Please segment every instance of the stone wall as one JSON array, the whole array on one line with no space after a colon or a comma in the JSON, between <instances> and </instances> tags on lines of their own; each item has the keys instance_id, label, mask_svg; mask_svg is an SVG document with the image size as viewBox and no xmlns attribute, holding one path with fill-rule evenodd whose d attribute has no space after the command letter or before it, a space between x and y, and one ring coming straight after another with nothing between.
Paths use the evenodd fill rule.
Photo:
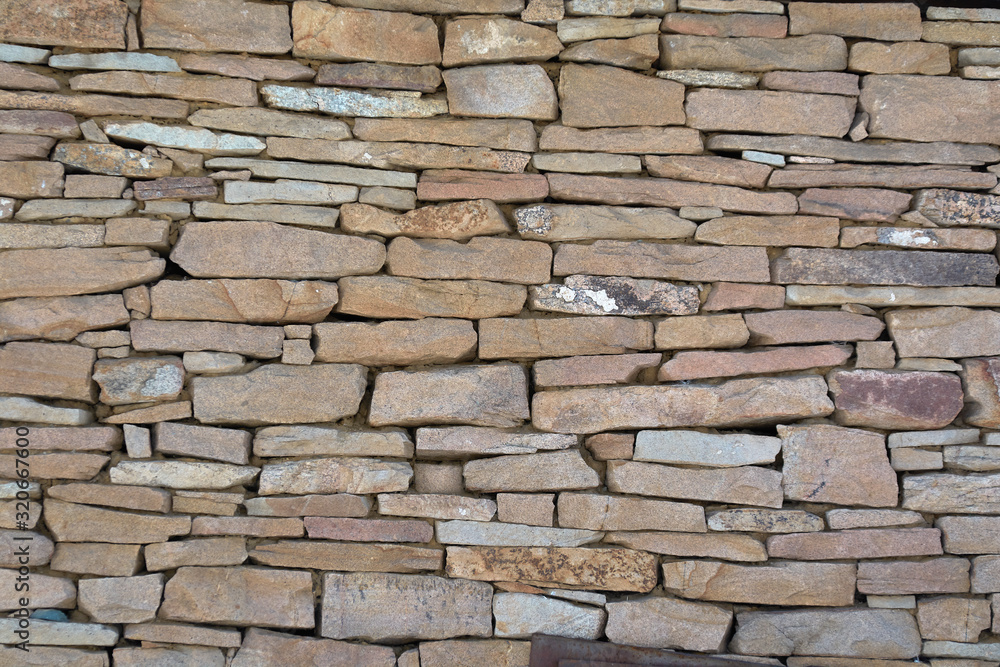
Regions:
<instances>
[{"instance_id":1,"label":"stone wall","mask_svg":"<svg viewBox=\"0 0 1000 667\"><path fill-rule=\"evenodd\" d=\"M533 634L601 641L607 662L639 660L622 645L685 651L790 667L982 667L1000 662L1000 293L995 250L1000 204L1000 10L750 0L446 0L0 0L0 578L0 644L0 665L263 667L527 667Z\"/></svg>"}]
</instances>

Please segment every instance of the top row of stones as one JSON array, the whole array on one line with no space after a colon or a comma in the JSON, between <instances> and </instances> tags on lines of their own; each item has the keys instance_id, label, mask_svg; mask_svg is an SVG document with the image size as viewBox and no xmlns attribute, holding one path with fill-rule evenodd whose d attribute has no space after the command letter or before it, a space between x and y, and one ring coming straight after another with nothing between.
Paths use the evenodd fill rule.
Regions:
<instances>
[{"instance_id":1,"label":"top row of stones","mask_svg":"<svg viewBox=\"0 0 1000 667\"><path fill-rule=\"evenodd\" d=\"M354 45L383 49L391 43L396 51L406 51L409 57L395 61L405 64L436 64L442 61L437 26L430 17L404 13L441 14L517 14L525 10L525 0L336 0L336 4L302 0L289 4L266 4L241 0L141 0L140 24L144 48L251 53L278 55L294 51L295 56L337 60L368 59L344 54ZM91 48L125 48L128 7L122 0L0 0L0 40L21 44ZM923 32L920 8L912 3L852 4L792 2L788 5L789 35L824 34L892 41L920 40ZM733 12L783 14L786 6L770 0L566 0L565 13L580 16L660 16L678 9L717 13ZM928 8L928 20L1000 21L1000 10L980 9ZM562 0L541 0L559 6Z\"/></svg>"}]
</instances>

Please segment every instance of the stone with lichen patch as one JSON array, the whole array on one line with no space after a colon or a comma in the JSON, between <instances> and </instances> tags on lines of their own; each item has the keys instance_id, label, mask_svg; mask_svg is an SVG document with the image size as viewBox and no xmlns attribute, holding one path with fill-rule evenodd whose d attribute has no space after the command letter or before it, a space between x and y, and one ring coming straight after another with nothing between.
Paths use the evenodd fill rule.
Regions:
<instances>
[{"instance_id":1,"label":"stone with lichen patch","mask_svg":"<svg viewBox=\"0 0 1000 667\"><path fill-rule=\"evenodd\" d=\"M899 430L942 428L950 424L963 408L963 395L960 379L953 374L917 371L911 372L862 369L853 371L839 370L830 373L829 383L836 407L835 417L840 424Z\"/></svg>"},{"instance_id":2,"label":"stone with lichen patch","mask_svg":"<svg viewBox=\"0 0 1000 667\"><path fill-rule=\"evenodd\" d=\"M481 235L502 234L510 231L510 225L495 203L487 199L479 199L418 208L403 214L394 214L366 204L345 204L341 209L341 228L349 233L374 234L389 237L404 236L418 238L441 238L464 240Z\"/></svg>"},{"instance_id":3,"label":"stone with lichen patch","mask_svg":"<svg viewBox=\"0 0 1000 667\"><path fill-rule=\"evenodd\" d=\"M638 280L620 277L605 277L572 275L565 278L563 284L543 285L529 288L529 304L532 309L537 310L592 315L688 315L697 313L700 303L698 289L692 286L649 280Z\"/></svg>"},{"instance_id":4,"label":"stone with lichen patch","mask_svg":"<svg viewBox=\"0 0 1000 667\"><path fill-rule=\"evenodd\" d=\"M177 357L142 357L144 358L104 359L96 361L94 369L94 379L101 387L100 401L109 405L118 405L156 401L168 401L176 399L183 387L184 377L184 369L181 359Z\"/></svg>"}]
</instances>

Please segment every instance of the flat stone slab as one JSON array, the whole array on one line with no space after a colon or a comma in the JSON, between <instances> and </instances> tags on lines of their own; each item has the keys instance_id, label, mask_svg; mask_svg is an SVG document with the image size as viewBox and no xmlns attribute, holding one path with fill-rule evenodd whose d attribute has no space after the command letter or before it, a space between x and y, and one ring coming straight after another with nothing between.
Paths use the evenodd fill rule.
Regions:
<instances>
[{"instance_id":1,"label":"flat stone slab","mask_svg":"<svg viewBox=\"0 0 1000 667\"><path fill-rule=\"evenodd\" d=\"M725 638L732 624L732 612L710 604L697 603L662 597L650 598L609 603L607 607L608 613L607 636L613 643L658 648L675 648L698 651L717 652L723 649Z\"/></svg>"},{"instance_id":2,"label":"flat stone slab","mask_svg":"<svg viewBox=\"0 0 1000 667\"><path fill-rule=\"evenodd\" d=\"M942 428L951 423L963 408L963 396L960 382L957 376L945 373L914 371L882 371L871 368L851 371L834 370L829 376L829 385L836 407L835 416L841 424L852 426L865 426L897 430Z\"/></svg>"},{"instance_id":3,"label":"flat stone slab","mask_svg":"<svg viewBox=\"0 0 1000 667\"><path fill-rule=\"evenodd\" d=\"M963 475L947 474L929 474L925 475L911 475L903 478L903 507L913 510L941 513L984 514L996 514L1000 505L996 498L996 489L1000 482L1000 475L978 474Z\"/></svg>"},{"instance_id":4,"label":"flat stone slab","mask_svg":"<svg viewBox=\"0 0 1000 667\"><path fill-rule=\"evenodd\" d=\"M993 286L999 268L994 257L984 254L881 250L803 249L792 248L785 251L771 263L774 279L778 284L875 285L953 286L974 285Z\"/></svg>"},{"instance_id":5,"label":"flat stone slab","mask_svg":"<svg viewBox=\"0 0 1000 667\"><path fill-rule=\"evenodd\" d=\"M466 490L482 492L530 492L596 488L600 480L596 471L586 464L579 451L574 449L567 451L512 455L468 461L463 468Z\"/></svg>"},{"instance_id":6,"label":"flat stone slab","mask_svg":"<svg viewBox=\"0 0 1000 667\"><path fill-rule=\"evenodd\" d=\"M865 529L780 535L770 536L767 541L768 555L773 558L782 558L806 560L864 559L911 556L933 556L942 554L941 531L933 528L905 528L901 529Z\"/></svg>"},{"instance_id":7,"label":"flat stone slab","mask_svg":"<svg viewBox=\"0 0 1000 667\"><path fill-rule=\"evenodd\" d=\"M802 606L849 606L853 605L856 577L856 566L852 564L837 564L780 562L764 566L748 566L708 561L675 561L663 564L664 587L666 591L684 598L761 605Z\"/></svg>"},{"instance_id":8,"label":"flat stone slab","mask_svg":"<svg viewBox=\"0 0 1000 667\"><path fill-rule=\"evenodd\" d=\"M626 461L613 461L608 463L607 482L610 491L648 496L700 500L778 508L782 506L781 495L782 474L777 471L750 466L713 470L688 469L650 463Z\"/></svg>"},{"instance_id":9,"label":"flat stone slab","mask_svg":"<svg viewBox=\"0 0 1000 667\"><path fill-rule=\"evenodd\" d=\"M411 465L399 462L384 462L377 459L348 457L342 458L331 457L265 464L262 469L258 493L262 496L281 494L324 494L341 493L360 494L405 491L413 475Z\"/></svg>"},{"instance_id":10,"label":"flat stone slab","mask_svg":"<svg viewBox=\"0 0 1000 667\"><path fill-rule=\"evenodd\" d=\"M736 434L708 434L696 431L676 430L653 431L645 429L637 434L632 460L661 463L718 467L730 467L773 463L782 446L779 439L767 436Z\"/></svg>"},{"instance_id":11,"label":"flat stone slab","mask_svg":"<svg viewBox=\"0 0 1000 667\"><path fill-rule=\"evenodd\" d=\"M194 4L181 0L146 0L140 22L144 47L151 49L168 49L186 51L210 51L243 52L263 54L281 54L289 52L292 46L288 7L270 6L239 0L211 0Z\"/></svg>"},{"instance_id":12,"label":"flat stone slab","mask_svg":"<svg viewBox=\"0 0 1000 667\"><path fill-rule=\"evenodd\" d=\"M461 459L493 455L516 454L533 454L541 450L559 450L575 447L579 440L574 436L557 434L514 431L491 427L463 426L453 427L432 427L418 428L416 432L416 453L418 458L439 459Z\"/></svg>"},{"instance_id":13,"label":"flat stone slab","mask_svg":"<svg viewBox=\"0 0 1000 667\"><path fill-rule=\"evenodd\" d=\"M598 240L589 245L565 244L557 246L552 273L557 276L577 274L669 279L696 282L735 281L769 283L770 275L766 261L766 249L758 247L718 247L652 243L637 241Z\"/></svg>"}]
</instances>

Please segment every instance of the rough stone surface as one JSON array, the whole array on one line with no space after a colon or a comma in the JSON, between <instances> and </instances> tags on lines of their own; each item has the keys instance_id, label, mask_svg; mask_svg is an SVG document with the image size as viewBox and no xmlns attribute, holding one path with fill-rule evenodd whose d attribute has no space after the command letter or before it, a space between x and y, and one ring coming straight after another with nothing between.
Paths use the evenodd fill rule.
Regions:
<instances>
[{"instance_id":1,"label":"rough stone surface","mask_svg":"<svg viewBox=\"0 0 1000 667\"><path fill-rule=\"evenodd\" d=\"M668 592L685 598L726 602L791 606L849 606L853 604L856 575L856 566L849 564L833 564L782 562L764 566L747 566L708 561L674 561L663 565L664 589Z\"/></svg>"},{"instance_id":2,"label":"rough stone surface","mask_svg":"<svg viewBox=\"0 0 1000 667\"><path fill-rule=\"evenodd\" d=\"M287 7L271 6L239 0L199 0L193 3L182 0L143 0L141 25L144 47L190 51L220 51L268 54L283 54L291 50L292 44Z\"/></svg>"},{"instance_id":3,"label":"rough stone surface","mask_svg":"<svg viewBox=\"0 0 1000 667\"><path fill-rule=\"evenodd\" d=\"M479 492L554 491L596 488L599 484L599 476L584 460L578 450L559 452L512 455L470 461L465 464L463 472L466 489Z\"/></svg>"},{"instance_id":4,"label":"rough stone surface","mask_svg":"<svg viewBox=\"0 0 1000 667\"><path fill-rule=\"evenodd\" d=\"M622 644L660 648L675 648L687 650L716 652L721 650L732 621L732 612L713 605L696 603L661 597L611 603L607 604L608 618L606 633L611 641Z\"/></svg>"},{"instance_id":5,"label":"rough stone surface","mask_svg":"<svg viewBox=\"0 0 1000 667\"><path fill-rule=\"evenodd\" d=\"M649 463L622 461L613 461L608 464L607 479L608 489L613 492L652 496L721 502L777 508L781 506L781 473L772 470L750 466L712 470L689 469Z\"/></svg>"},{"instance_id":6,"label":"rough stone surface","mask_svg":"<svg viewBox=\"0 0 1000 667\"><path fill-rule=\"evenodd\" d=\"M942 551L940 530L928 528L910 528L906 529L866 529L782 535L771 536L767 541L768 555L774 558L786 558L800 560L819 560L875 558L940 555Z\"/></svg>"},{"instance_id":7,"label":"rough stone surface","mask_svg":"<svg viewBox=\"0 0 1000 667\"><path fill-rule=\"evenodd\" d=\"M561 69L559 92L563 123L567 127L585 128L615 126L655 126L683 124L685 115L682 107L683 89L680 84L648 77L608 66L589 66L570 64ZM598 101L607 100L610 95L612 102L610 106ZM612 90L628 92L614 94Z\"/></svg>"},{"instance_id":8,"label":"rough stone surface","mask_svg":"<svg viewBox=\"0 0 1000 667\"><path fill-rule=\"evenodd\" d=\"M945 427L959 414L963 405L961 383L956 376L948 373L892 371L866 369L851 371L833 371L828 378L836 407L835 415L839 422L846 425L893 429L932 429ZM934 396L934 401L928 401L928 396Z\"/></svg>"},{"instance_id":9,"label":"rough stone surface","mask_svg":"<svg viewBox=\"0 0 1000 667\"><path fill-rule=\"evenodd\" d=\"M389 237L403 236L419 238L441 238L459 240L466 240L476 236L510 232L510 225L494 202L486 199L480 199L418 208L404 214L393 214L365 204L347 204L342 209L341 228L352 233L369 233Z\"/></svg>"},{"instance_id":10,"label":"rough stone surface","mask_svg":"<svg viewBox=\"0 0 1000 667\"><path fill-rule=\"evenodd\" d=\"M558 104L555 88L540 65L479 65L475 66L445 70L443 76L448 98L448 112L455 116L487 118L523 118L537 120L554 120L558 115Z\"/></svg>"},{"instance_id":11,"label":"rough stone surface","mask_svg":"<svg viewBox=\"0 0 1000 667\"><path fill-rule=\"evenodd\" d=\"M747 91L707 89L692 92L687 97L685 108L688 126L707 131L770 132L781 134L803 134L839 138L847 134L854 116L855 106L853 99L837 96L771 91Z\"/></svg>"}]
</instances>

